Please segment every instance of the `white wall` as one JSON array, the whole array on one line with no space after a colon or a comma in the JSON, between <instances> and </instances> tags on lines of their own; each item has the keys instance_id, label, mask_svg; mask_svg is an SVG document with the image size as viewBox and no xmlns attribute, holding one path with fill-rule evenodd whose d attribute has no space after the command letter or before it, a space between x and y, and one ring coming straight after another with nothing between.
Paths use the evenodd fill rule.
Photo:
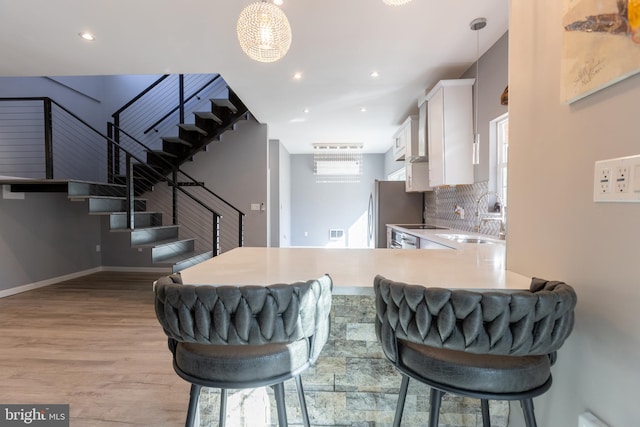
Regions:
<instances>
[{"instance_id":1,"label":"white wall","mask_svg":"<svg viewBox=\"0 0 640 427\"><path fill-rule=\"evenodd\" d=\"M404 161L395 161L393 154L393 146L387 150L387 151L384 155L384 179L386 179L388 175L404 167Z\"/></svg>"},{"instance_id":2,"label":"white wall","mask_svg":"<svg viewBox=\"0 0 640 427\"><path fill-rule=\"evenodd\" d=\"M313 171L313 154L298 154L291 156L291 246L325 246L336 243L329 241L329 229L344 229L347 235L351 228L353 237L350 242L348 236L346 243L362 247L366 247L366 226L368 203L375 179L384 179L384 154L363 154L363 173L360 183L316 183ZM361 238L357 239L360 229L364 225Z\"/></svg>"},{"instance_id":3,"label":"white wall","mask_svg":"<svg viewBox=\"0 0 640 427\"><path fill-rule=\"evenodd\" d=\"M507 268L523 275L563 280L575 287L578 296L575 329L559 353L559 360L553 369L554 383L550 391L535 401L538 425L548 427L576 426L579 413L589 408L611 427L638 426L638 398L640 347L640 264L637 260L640 237L640 204L597 204L592 201L594 162L601 159L640 154L637 119L640 94L640 76L633 77L570 105L564 104L561 97L562 17L563 2L555 0L511 1L509 82L510 144ZM513 405L511 426L523 426L520 407ZM628 54L640 55L640 48Z\"/></svg>"},{"instance_id":4,"label":"white wall","mask_svg":"<svg viewBox=\"0 0 640 427\"><path fill-rule=\"evenodd\" d=\"M291 243L291 155L282 144L279 144L279 180L278 184L279 188L279 204L277 207L279 214L278 218L279 224L279 247L288 247Z\"/></svg>"}]
</instances>

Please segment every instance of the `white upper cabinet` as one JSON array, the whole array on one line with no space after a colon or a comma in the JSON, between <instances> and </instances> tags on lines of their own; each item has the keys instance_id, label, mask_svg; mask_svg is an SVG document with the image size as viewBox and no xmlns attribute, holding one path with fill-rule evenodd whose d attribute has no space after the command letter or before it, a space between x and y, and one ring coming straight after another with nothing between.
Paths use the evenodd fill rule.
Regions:
<instances>
[{"instance_id":1,"label":"white upper cabinet","mask_svg":"<svg viewBox=\"0 0 640 427\"><path fill-rule=\"evenodd\" d=\"M405 142L405 160L411 161L418 157L418 116L409 116L405 121L402 126L402 131L404 136Z\"/></svg>"},{"instance_id":2,"label":"white upper cabinet","mask_svg":"<svg viewBox=\"0 0 640 427\"><path fill-rule=\"evenodd\" d=\"M405 144L406 144L404 136L404 131L401 127L393 136L393 154L394 160L399 161L405 160Z\"/></svg>"},{"instance_id":3,"label":"white upper cabinet","mask_svg":"<svg viewBox=\"0 0 640 427\"><path fill-rule=\"evenodd\" d=\"M428 161L428 129L427 118L428 108L426 98L422 97L418 104L419 109L418 122L418 157L423 161Z\"/></svg>"},{"instance_id":4,"label":"white upper cabinet","mask_svg":"<svg viewBox=\"0 0 640 427\"><path fill-rule=\"evenodd\" d=\"M413 162L405 161L405 192L424 192L434 190L429 186L428 167L428 162Z\"/></svg>"},{"instance_id":5,"label":"white upper cabinet","mask_svg":"<svg viewBox=\"0 0 640 427\"><path fill-rule=\"evenodd\" d=\"M418 147L418 117L414 116L409 116L395 134L393 138L394 146L394 158L396 161L403 160L410 160L413 158L417 157Z\"/></svg>"},{"instance_id":6,"label":"white upper cabinet","mask_svg":"<svg viewBox=\"0 0 640 427\"><path fill-rule=\"evenodd\" d=\"M454 80L441 80L427 95L427 137L429 168L429 183L432 187L452 185L474 184L474 173L472 160L473 152L473 119L472 90L475 79L456 79Z\"/></svg>"}]
</instances>

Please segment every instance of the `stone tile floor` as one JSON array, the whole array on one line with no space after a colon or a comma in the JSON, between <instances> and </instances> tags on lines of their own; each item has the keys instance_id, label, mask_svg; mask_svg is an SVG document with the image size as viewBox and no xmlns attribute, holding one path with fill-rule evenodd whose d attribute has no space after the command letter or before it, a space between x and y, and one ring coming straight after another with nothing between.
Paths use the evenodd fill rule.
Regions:
<instances>
[{"instance_id":1,"label":"stone tile floor","mask_svg":"<svg viewBox=\"0 0 640 427\"><path fill-rule=\"evenodd\" d=\"M332 310L332 329L330 338L317 364L302 375L306 401L312 426L388 427L392 425L401 377L383 355L376 339L374 326L375 308L373 296L334 296ZM277 416L273 394L269 387L255 390L230 391L227 412L227 427L277 426ZM439 427L473 427L482 426L479 400L448 395L443 398ZM429 387L411 380L405 406L402 425L408 427L426 425L429 411ZM219 390L203 388L200 399L200 426L217 425L219 413ZM286 401L288 421L291 426L301 425L300 409L294 380L285 382ZM509 403L491 401L490 406L492 427L507 427L509 411Z\"/></svg>"}]
</instances>

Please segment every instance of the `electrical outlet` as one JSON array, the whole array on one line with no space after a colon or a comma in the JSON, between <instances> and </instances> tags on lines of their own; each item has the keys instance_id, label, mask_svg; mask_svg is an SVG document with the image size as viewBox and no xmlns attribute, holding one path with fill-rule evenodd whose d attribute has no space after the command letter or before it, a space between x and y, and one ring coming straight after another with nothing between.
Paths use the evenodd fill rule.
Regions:
<instances>
[{"instance_id":1,"label":"electrical outlet","mask_svg":"<svg viewBox=\"0 0 640 427\"><path fill-rule=\"evenodd\" d=\"M615 184L615 191L618 193L624 193L628 191L628 185L629 179L628 166L624 165L616 167Z\"/></svg>"},{"instance_id":2,"label":"electrical outlet","mask_svg":"<svg viewBox=\"0 0 640 427\"><path fill-rule=\"evenodd\" d=\"M605 167L599 169L596 175L597 177L597 190L601 193L609 193L611 190L611 178L612 172L611 168Z\"/></svg>"},{"instance_id":3,"label":"electrical outlet","mask_svg":"<svg viewBox=\"0 0 640 427\"><path fill-rule=\"evenodd\" d=\"M640 155L631 156L597 161L595 163L593 185L593 200L596 202L607 202L640 203Z\"/></svg>"}]
</instances>

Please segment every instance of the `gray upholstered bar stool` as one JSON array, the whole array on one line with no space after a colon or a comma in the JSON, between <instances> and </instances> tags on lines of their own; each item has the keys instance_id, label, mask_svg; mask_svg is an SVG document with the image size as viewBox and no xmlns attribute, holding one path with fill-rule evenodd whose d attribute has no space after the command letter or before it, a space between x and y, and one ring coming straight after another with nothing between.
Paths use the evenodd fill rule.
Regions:
<instances>
[{"instance_id":1,"label":"gray upholstered bar stool","mask_svg":"<svg viewBox=\"0 0 640 427\"><path fill-rule=\"evenodd\" d=\"M186 423L187 427L193 426L201 387L221 388L219 426L225 426L227 390L271 386L274 390L280 427L287 426L283 382L295 378L304 426L310 426L300 374L315 363L329 336L332 282L329 276L304 282L263 286L197 286L182 284L180 274L175 274L157 280L154 285L156 315L169 340L169 347L173 354L173 366L178 375L192 384Z\"/></svg>"},{"instance_id":2,"label":"gray upholstered bar stool","mask_svg":"<svg viewBox=\"0 0 640 427\"><path fill-rule=\"evenodd\" d=\"M562 282L533 279L529 291L494 291L478 292L426 287L395 282L377 275L373 282L376 299L376 333L385 355L400 372L402 379L394 422L396 427L400 424L410 377L431 386L429 427L437 427L441 400L445 392L481 399L483 427L490 427L488 400L520 400L527 427L536 427L532 398L548 391L552 381L550 368L555 360L556 353L573 329L576 294L571 287Z\"/></svg>"}]
</instances>

